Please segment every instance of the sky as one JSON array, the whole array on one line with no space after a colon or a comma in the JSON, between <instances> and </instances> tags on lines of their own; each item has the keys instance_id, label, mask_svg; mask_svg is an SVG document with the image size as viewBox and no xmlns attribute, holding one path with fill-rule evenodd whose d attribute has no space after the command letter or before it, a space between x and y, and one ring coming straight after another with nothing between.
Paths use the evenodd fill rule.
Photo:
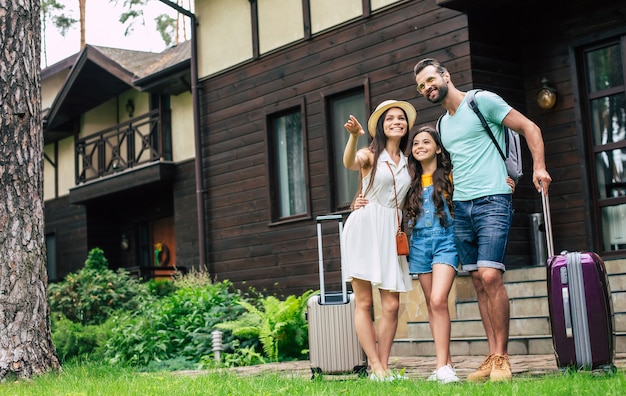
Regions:
<instances>
[{"instance_id":1,"label":"sky","mask_svg":"<svg viewBox=\"0 0 626 396\"><path fill-rule=\"evenodd\" d=\"M119 20L120 16L125 10L122 0L86 0L86 43L96 45L117 48L157 52L165 50L165 44L156 29L154 18L161 14L167 14L176 18L176 13L173 9L157 0L151 0L144 10L144 16L145 26L141 26L140 21L136 20L134 31L128 36L124 37L125 26ZM80 51L80 26L78 21L67 33L64 38L52 24L48 23L44 34L42 30L42 51L46 48L47 60L42 53L42 68L52 65ZM78 0L58 0L58 2L65 5L65 11L75 19L79 20ZM188 9L188 0L184 0L182 7ZM189 19L185 16L182 20L188 23ZM189 30L187 30L187 39L190 39ZM45 48L43 40L47 40Z\"/></svg>"}]
</instances>

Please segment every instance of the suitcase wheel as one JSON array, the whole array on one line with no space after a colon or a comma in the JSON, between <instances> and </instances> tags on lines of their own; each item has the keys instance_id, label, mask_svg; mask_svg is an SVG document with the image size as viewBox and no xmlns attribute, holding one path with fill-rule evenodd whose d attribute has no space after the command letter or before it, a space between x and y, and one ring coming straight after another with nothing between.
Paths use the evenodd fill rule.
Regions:
<instances>
[{"instance_id":1,"label":"suitcase wheel","mask_svg":"<svg viewBox=\"0 0 626 396\"><path fill-rule=\"evenodd\" d=\"M321 368L317 367L312 367L311 370L312 373L311 380L321 379L322 377L322 372Z\"/></svg>"}]
</instances>

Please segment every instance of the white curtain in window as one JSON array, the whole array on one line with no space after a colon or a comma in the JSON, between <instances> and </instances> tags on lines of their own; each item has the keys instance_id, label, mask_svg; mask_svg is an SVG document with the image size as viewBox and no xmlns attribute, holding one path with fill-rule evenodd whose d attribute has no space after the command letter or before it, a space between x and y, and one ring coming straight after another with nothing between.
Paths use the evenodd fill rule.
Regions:
<instances>
[{"instance_id":1,"label":"white curtain in window","mask_svg":"<svg viewBox=\"0 0 626 396\"><path fill-rule=\"evenodd\" d=\"M275 146L277 180L278 184L279 209L281 218L306 213L306 188L303 156L304 152L303 143L303 135L301 125L300 112L294 112L278 118L275 121L275 136L276 148Z\"/></svg>"}]
</instances>

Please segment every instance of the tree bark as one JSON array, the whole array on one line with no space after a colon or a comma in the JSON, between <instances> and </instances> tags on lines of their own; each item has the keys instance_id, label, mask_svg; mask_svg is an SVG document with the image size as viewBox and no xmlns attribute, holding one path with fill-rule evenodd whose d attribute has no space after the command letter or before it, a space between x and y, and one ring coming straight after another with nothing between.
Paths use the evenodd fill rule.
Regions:
<instances>
[{"instance_id":1,"label":"tree bark","mask_svg":"<svg viewBox=\"0 0 626 396\"><path fill-rule=\"evenodd\" d=\"M86 0L79 0L79 9L80 37L80 48L81 50L85 47L86 43Z\"/></svg>"},{"instance_id":2,"label":"tree bark","mask_svg":"<svg viewBox=\"0 0 626 396\"><path fill-rule=\"evenodd\" d=\"M50 327L50 311L47 296L47 282L43 209L43 143L41 113L41 96L40 56L41 50L40 0L0 0L0 106L2 113L0 120L0 381L10 375L27 378L61 367L52 341Z\"/></svg>"}]
</instances>

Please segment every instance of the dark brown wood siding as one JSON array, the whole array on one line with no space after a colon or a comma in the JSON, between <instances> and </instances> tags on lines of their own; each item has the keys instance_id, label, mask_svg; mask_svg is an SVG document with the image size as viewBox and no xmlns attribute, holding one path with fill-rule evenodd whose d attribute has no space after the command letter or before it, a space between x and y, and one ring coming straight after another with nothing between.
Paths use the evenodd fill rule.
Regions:
<instances>
[{"instance_id":1,"label":"dark brown wood siding","mask_svg":"<svg viewBox=\"0 0 626 396\"><path fill-rule=\"evenodd\" d=\"M198 224L196 198L195 161L192 160L184 163L178 164L176 172L176 178L173 187L174 222L176 242L176 261L177 265L189 269L193 268L198 269Z\"/></svg>"},{"instance_id":2,"label":"dark brown wood siding","mask_svg":"<svg viewBox=\"0 0 626 396\"><path fill-rule=\"evenodd\" d=\"M69 196L65 196L58 199L46 201L44 209L45 225L45 235L52 234L56 235L57 269L57 278L60 279L69 273L74 272L82 268L87 257L87 237L86 212L83 206L77 205L71 205L69 202Z\"/></svg>"}]
</instances>

